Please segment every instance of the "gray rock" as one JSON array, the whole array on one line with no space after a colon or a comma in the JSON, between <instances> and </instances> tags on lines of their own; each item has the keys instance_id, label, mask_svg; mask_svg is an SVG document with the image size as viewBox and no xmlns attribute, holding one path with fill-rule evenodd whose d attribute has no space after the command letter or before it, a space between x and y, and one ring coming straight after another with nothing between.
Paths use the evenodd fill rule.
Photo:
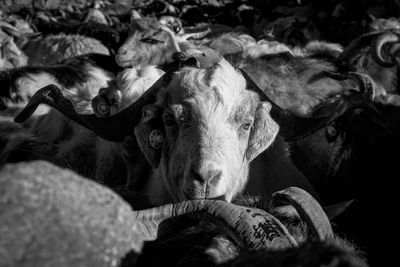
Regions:
<instances>
[{"instance_id":1,"label":"gray rock","mask_svg":"<svg viewBox=\"0 0 400 267\"><path fill-rule=\"evenodd\" d=\"M34 161L29 163L7 164L0 171L0 266L4 267L13 266L59 266L118 266L122 258L129 253L137 255L141 250L143 242L137 231L137 226L133 218L131 208L117 195L107 188L90 180L83 178L69 170L60 168L43 161Z\"/></svg>"}]
</instances>

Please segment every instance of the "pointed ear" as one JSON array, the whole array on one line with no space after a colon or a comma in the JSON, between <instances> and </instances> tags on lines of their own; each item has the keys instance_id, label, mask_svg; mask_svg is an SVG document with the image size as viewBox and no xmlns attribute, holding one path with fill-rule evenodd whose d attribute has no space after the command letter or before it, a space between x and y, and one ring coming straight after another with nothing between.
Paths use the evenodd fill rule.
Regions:
<instances>
[{"instance_id":1,"label":"pointed ear","mask_svg":"<svg viewBox=\"0 0 400 267\"><path fill-rule=\"evenodd\" d=\"M259 103L255 113L255 117L252 129L251 130L247 149L246 154L247 159L250 161L252 160L270 146L273 141L278 133L279 129L278 125L271 117L269 113L271 109L271 105L268 101L264 101Z\"/></svg>"},{"instance_id":2,"label":"pointed ear","mask_svg":"<svg viewBox=\"0 0 400 267\"><path fill-rule=\"evenodd\" d=\"M162 109L159 105L151 104L152 105L147 105L142 108L142 118L138 125L134 129L135 135L139 146L146 158L149 163L153 168L157 168L160 162L161 156L161 151L165 134L164 128L161 117Z\"/></svg>"}]
</instances>

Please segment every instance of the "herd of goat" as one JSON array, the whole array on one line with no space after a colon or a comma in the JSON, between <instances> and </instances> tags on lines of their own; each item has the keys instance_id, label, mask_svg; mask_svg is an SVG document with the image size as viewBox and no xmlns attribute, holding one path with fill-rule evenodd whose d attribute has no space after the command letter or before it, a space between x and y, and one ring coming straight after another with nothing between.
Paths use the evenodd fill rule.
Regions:
<instances>
[{"instance_id":1,"label":"herd of goat","mask_svg":"<svg viewBox=\"0 0 400 267\"><path fill-rule=\"evenodd\" d=\"M396 240L396 181L399 177L396 152L400 150L400 20L393 18L376 18L372 15L388 15L398 1L388 1L387 7L378 0L359 22L350 20L345 1L330 1L324 9L313 1L287 1L287 6L276 7L268 15L250 1L229 1L225 8L212 1L165 1L154 0L136 4L96 1L88 8L0 10L0 266L311 266L386 266L397 257L390 244ZM335 42L320 27L331 29L335 23L343 27L343 37ZM57 231L74 237L65 239Z\"/></svg>"}]
</instances>

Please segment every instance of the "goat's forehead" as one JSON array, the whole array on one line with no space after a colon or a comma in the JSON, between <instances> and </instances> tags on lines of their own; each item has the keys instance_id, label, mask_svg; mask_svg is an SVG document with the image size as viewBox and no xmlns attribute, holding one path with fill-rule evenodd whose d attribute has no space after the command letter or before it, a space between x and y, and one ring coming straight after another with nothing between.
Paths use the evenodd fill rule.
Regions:
<instances>
[{"instance_id":1,"label":"goat's forehead","mask_svg":"<svg viewBox=\"0 0 400 267\"><path fill-rule=\"evenodd\" d=\"M228 108L250 99L256 100L258 98L256 93L246 90L246 81L242 75L226 62L223 62L211 69L184 68L173 76L166 90L168 97L172 102L177 103L194 102L203 105L210 105L221 104Z\"/></svg>"}]
</instances>

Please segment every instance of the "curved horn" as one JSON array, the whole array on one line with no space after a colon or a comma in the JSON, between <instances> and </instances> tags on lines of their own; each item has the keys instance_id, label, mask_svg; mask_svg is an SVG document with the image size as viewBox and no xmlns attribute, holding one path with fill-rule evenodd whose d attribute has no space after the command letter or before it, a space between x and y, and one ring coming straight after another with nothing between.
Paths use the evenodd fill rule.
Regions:
<instances>
[{"instance_id":1,"label":"curved horn","mask_svg":"<svg viewBox=\"0 0 400 267\"><path fill-rule=\"evenodd\" d=\"M185 60L177 62L145 92L140 98L125 109L114 115L106 117L98 117L93 114L89 115L82 115L77 113L71 101L63 96L61 89L53 84L43 87L34 94L29 102L21 112L16 116L14 120L19 123L26 121L35 111L40 104L46 104L55 108L67 117L96 133L100 137L113 142L122 142L126 136L132 134L136 125L140 122L142 115L142 107L150 103L155 101L159 89L170 82L171 74L176 71L185 66L190 66L195 67L199 65L198 61L195 57L191 57Z\"/></svg>"},{"instance_id":2,"label":"curved horn","mask_svg":"<svg viewBox=\"0 0 400 267\"><path fill-rule=\"evenodd\" d=\"M329 116L325 116L322 118L306 118L298 117L286 111L281 108L276 104L267 96L249 76L246 72L240 69L242 73L245 78L249 89L258 93L261 101L268 101L272 106L270 113L272 118L277 122L280 128L279 134L283 137L288 141L300 138L311 134L326 125L331 121ZM325 105L329 105L333 111L338 104L338 99L334 98L324 103Z\"/></svg>"},{"instance_id":3,"label":"curved horn","mask_svg":"<svg viewBox=\"0 0 400 267\"><path fill-rule=\"evenodd\" d=\"M99 118L93 114L89 115L82 115L77 113L71 101L65 97L64 97L60 88L53 84L44 87L36 92L25 107L15 118L15 122L21 123L28 119L35 111L40 104L46 104L55 108L63 114L74 121L91 130L104 139L115 142L119 142L123 141L125 137L133 133L134 128L140 121L142 114L142 107L150 102L155 101L156 94L164 81L164 75L158 81L141 96L138 100L122 111L112 116Z\"/></svg>"},{"instance_id":4,"label":"curved horn","mask_svg":"<svg viewBox=\"0 0 400 267\"><path fill-rule=\"evenodd\" d=\"M355 72L350 72L349 74L350 76L355 78L359 85L360 92L366 95L369 99L373 100L375 91L376 91L376 85L373 79L368 75L363 73Z\"/></svg>"},{"instance_id":5,"label":"curved horn","mask_svg":"<svg viewBox=\"0 0 400 267\"><path fill-rule=\"evenodd\" d=\"M139 222L139 227L143 235L144 240L153 240L157 238L157 234L160 223L169 218L196 212L200 212L208 214L222 222L227 226L233 240L243 248L250 249L273 248L285 248L297 246L297 243L280 221L273 216L262 210L238 206L224 201L216 200L193 200L170 204L146 210L134 211L135 220Z\"/></svg>"},{"instance_id":6,"label":"curved horn","mask_svg":"<svg viewBox=\"0 0 400 267\"><path fill-rule=\"evenodd\" d=\"M324 71L324 74L328 77L337 80L346 80L351 79L356 81L359 87L359 91L364 94L370 99L373 100L374 94L376 90L376 85L373 79L367 74L356 72L348 72L343 74L341 73L326 71Z\"/></svg>"},{"instance_id":7,"label":"curved horn","mask_svg":"<svg viewBox=\"0 0 400 267\"><path fill-rule=\"evenodd\" d=\"M324 240L329 237L333 236L333 233L331 225L327 216L317 201L308 193L304 190L297 187L290 187L283 190L277 192L273 194L272 199L270 203L270 211L282 206L290 205L294 207L302 219L308 224L311 231L312 236L320 240Z\"/></svg>"},{"instance_id":8,"label":"curved horn","mask_svg":"<svg viewBox=\"0 0 400 267\"><path fill-rule=\"evenodd\" d=\"M396 65L395 57L399 52L400 46L396 44L398 44L400 40L400 36L392 32L385 32L376 38L371 46L371 54L374 60L379 64L384 67L392 67Z\"/></svg>"}]
</instances>

